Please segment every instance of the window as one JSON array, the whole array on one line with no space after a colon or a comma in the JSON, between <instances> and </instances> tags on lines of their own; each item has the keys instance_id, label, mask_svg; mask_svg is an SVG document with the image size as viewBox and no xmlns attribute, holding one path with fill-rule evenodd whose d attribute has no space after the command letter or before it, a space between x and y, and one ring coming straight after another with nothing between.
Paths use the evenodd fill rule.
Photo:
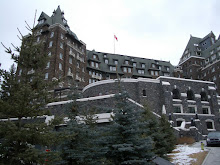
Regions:
<instances>
[{"instance_id":1,"label":"window","mask_svg":"<svg viewBox=\"0 0 220 165\"><path fill-rule=\"evenodd\" d=\"M201 97L201 101L207 101L209 99L207 97L206 92L203 91L200 93Z\"/></svg>"},{"instance_id":2,"label":"window","mask_svg":"<svg viewBox=\"0 0 220 165\"><path fill-rule=\"evenodd\" d=\"M180 99L180 93L178 89L173 89L172 94L173 92L173 99Z\"/></svg>"},{"instance_id":3,"label":"window","mask_svg":"<svg viewBox=\"0 0 220 165\"><path fill-rule=\"evenodd\" d=\"M63 17L63 23L66 24L67 22Z\"/></svg>"},{"instance_id":4,"label":"window","mask_svg":"<svg viewBox=\"0 0 220 165\"><path fill-rule=\"evenodd\" d=\"M110 71L116 71L116 67L114 66L110 66Z\"/></svg>"},{"instance_id":5,"label":"window","mask_svg":"<svg viewBox=\"0 0 220 165\"><path fill-rule=\"evenodd\" d=\"M207 119L206 122L207 129L215 129L214 126L214 121L210 119Z\"/></svg>"},{"instance_id":6,"label":"window","mask_svg":"<svg viewBox=\"0 0 220 165\"><path fill-rule=\"evenodd\" d=\"M20 76L22 72L22 68L21 70L20 68L18 76L19 75Z\"/></svg>"},{"instance_id":7,"label":"window","mask_svg":"<svg viewBox=\"0 0 220 165\"><path fill-rule=\"evenodd\" d=\"M68 71L70 73L72 73L72 68L69 68Z\"/></svg>"},{"instance_id":8,"label":"window","mask_svg":"<svg viewBox=\"0 0 220 165\"><path fill-rule=\"evenodd\" d=\"M63 64L59 63L59 70L62 70L62 65Z\"/></svg>"},{"instance_id":9,"label":"window","mask_svg":"<svg viewBox=\"0 0 220 165\"><path fill-rule=\"evenodd\" d=\"M64 36L61 32L61 38L63 41L64 37Z\"/></svg>"},{"instance_id":10,"label":"window","mask_svg":"<svg viewBox=\"0 0 220 165\"><path fill-rule=\"evenodd\" d=\"M62 61L63 59L63 55L64 54L60 53L60 56L59 56Z\"/></svg>"},{"instance_id":11,"label":"window","mask_svg":"<svg viewBox=\"0 0 220 165\"><path fill-rule=\"evenodd\" d=\"M126 72L127 74L127 68L125 67L123 67L123 72Z\"/></svg>"},{"instance_id":12,"label":"window","mask_svg":"<svg viewBox=\"0 0 220 165\"><path fill-rule=\"evenodd\" d=\"M69 63L72 64L72 57L69 57Z\"/></svg>"},{"instance_id":13,"label":"window","mask_svg":"<svg viewBox=\"0 0 220 165\"><path fill-rule=\"evenodd\" d=\"M63 49L63 43L60 42L60 48Z\"/></svg>"},{"instance_id":14,"label":"window","mask_svg":"<svg viewBox=\"0 0 220 165\"><path fill-rule=\"evenodd\" d=\"M96 59L96 55L93 55L93 59Z\"/></svg>"},{"instance_id":15,"label":"window","mask_svg":"<svg viewBox=\"0 0 220 165\"><path fill-rule=\"evenodd\" d=\"M51 32L50 37L51 38L54 36L54 32Z\"/></svg>"},{"instance_id":16,"label":"window","mask_svg":"<svg viewBox=\"0 0 220 165\"><path fill-rule=\"evenodd\" d=\"M141 68L145 68L145 64L142 63L141 66Z\"/></svg>"},{"instance_id":17,"label":"window","mask_svg":"<svg viewBox=\"0 0 220 165\"><path fill-rule=\"evenodd\" d=\"M143 96L146 96L146 90L144 88L143 92Z\"/></svg>"},{"instance_id":18,"label":"window","mask_svg":"<svg viewBox=\"0 0 220 165\"><path fill-rule=\"evenodd\" d=\"M158 69L161 70L161 66L158 66Z\"/></svg>"},{"instance_id":19,"label":"window","mask_svg":"<svg viewBox=\"0 0 220 165\"><path fill-rule=\"evenodd\" d=\"M95 62L91 61L91 66L94 67L94 63Z\"/></svg>"},{"instance_id":20,"label":"window","mask_svg":"<svg viewBox=\"0 0 220 165\"><path fill-rule=\"evenodd\" d=\"M136 63L133 63L133 67L136 67Z\"/></svg>"},{"instance_id":21,"label":"window","mask_svg":"<svg viewBox=\"0 0 220 165\"><path fill-rule=\"evenodd\" d=\"M102 56L105 58L107 58L107 55Z\"/></svg>"},{"instance_id":22,"label":"window","mask_svg":"<svg viewBox=\"0 0 220 165\"><path fill-rule=\"evenodd\" d=\"M92 83L92 79L89 79L89 84Z\"/></svg>"},{"instance_id":23,"label":"window","mask_svg":"<svg viewBox=\"0 0 220 165\"><path fill-rule=\"evenodd\" d=\"M85 72L84 67L82 67L82 72Z\"/></svg>"},{"instance_id":24,"label":"window","mask_svg":"<svg viewBox=\"0 0 220 165\"><path fill-rule=\"evenodd\" d=\"M108 59L105 59L104 61L107 65L108 63Z\"/></svg>"},{"instance_id":25,"label":"window","mask_svg":"<svg viewBox=\"0 0 220 165\"><path fill-rule=\"evenodd\" d=\"M196 113L196 106L188 106L188 113Z\"/></svg>"},{"instance_id":26,"label":"window","mask_svg":"<svg viewBox=\"0 0 220 165\"><path fill-rule=\"evenodd\" d=\"M170 71L170 68L168 67L166 67L166 71L170 72L168 71Z\"/></svg>"},{"instance_id":27,"label":"window","mask_svg":"<svg viewBox=\"0 0 220 165\"><path fill-rule=\"evenodd\" d=\"M39 24L43 24L44 23L44 19L40 20L39 19Z\"/></svg>"},{"instance_id":28,"label":"window","mask_svg":"<svg viewBox=\"0 0 220 165\"><path fill-rule=\"evenodd\" d=\"M131 68L128 68L128 73L131 73Z\"/></svg>"},{"instance_id":29,"label":"window","mask_svg":"<svg viewBox=\"0 0 220 165\"><path fill-rule=\"evenodd\" d=\"M152 64L152 68L155 68L155 64Z\"/></svg>"},{"instance_id":30,"label":"window","mask_svg":"<svg viewBox=\"0 0 220 165\"><path fill-rule=\"evenodd\" d=\"M211 60L215 60L216 58L216 54L215 54L211 56Z\"/></svg>"},{"instance_id":31,"label":"window","mask_svg":"<svg viewBox=\"0 0 220 165\"><path fill-rule=\"evenodd\" d=\"M155 71L155 75L158 76L158 71Z\"/></svg>"},{"instance_id":32,"label":"window","mask_svg":"<svg viewBox=\"0 0 220 165\"><path fill-rule=\"evenodd\" d=\"M210 107L206 106L203 106L202 109L202 113L205 114L211 114L210 111Z\"/></svg>"},{"instance_id":33,"label":"window","mask_svg":"<svg viewBox=\"0 0 220 165\"><path fill-rule=\"evenodd\" d=\"M187 93L187 99L190 100L194 100L194 94L192 90L188 90Z\"/></svg>"},{"instance_id":34,"label":"window","mask_svg":"<svg viewBox=\"0 0 220 165\"><path fill-rule=\"evenodd\" d=\"M213 67L212 70L212 72L215 72L215 67Z\"/></svg>"},{"instance_id":35,"label":"window","mask_svg":"<svg viewBox=\"0 0 220 165\"><path fill-rule=\"evenodd\" d=\"M49 43L49 47L52 47L53 45L53 41L50 41Z\"/></svg>"},{"instance_id":36,"label":"window","mask_svg":"<svg viewBox=\"0 0 220 165\"><path fill-rule=\"evenodd\" d=\"M99 66L97 62L96 64L96 68L99 68Z\"/></svg>"},{"instance_id":37,"label":"window","mask_svg":"<svg viewBox=\"0 0 220 165\"><path fill-rule=\"evenodd\" d=\"M81 63L77 62L77 68L80 68L80 64Z\"/></svg>"},{"instance_id":38,"label":"window","mask_svg":"<svg viewBox=\"0 0 220 165\"><path fill-rule=\"evenodd\" d=\"M129 63L128 59L127 61L126 59L125 64L128 65Z\"/></svg>"},{"instance_id":39,"label":"window","mask_svg":"<svg viewBox=\"0 0 220 165\"><path fill-rule=\"evenodd\" d=\"M182 113L182 105L180 104L174 104L173 107L173 113Z\"/></svg>"},{"instance_id":40,"label":"window","mask_svg":"<svg viewBox=\"0 0 220 165\"><path fill-rule=\"evenodd\" d=\"M117 65L118 65L118 60L114 60L114 64Z\"/></svg>"},{"instance_id":41,"label":"window","mask_svg":"<svg viewBox=\"0 0 220 165\"><path fill-rule=\"evenodd\" d=\"M138 70L138 74L144 74L144 70Z\"/></svg>"},{"instance_id":42,"label":"window","mask_svg":"<svg viewBox=\"0 0 220 165\"><path fill-rule=\"evenodd\" d=\"M50 66L50 62L48 62L46 68L49 68Z\"/></svg>"},{"instance_id":43,"label":"window","mask_svg":"<svg viewBox=\"0 0 220 165\"><path fill-rule=\"evenodd\" d=\"M48 73L45 73L45 80L48 80Z\"/></svg>"},{"instance_id":44,"label":"window","mask_svg":"<svg viewBox=\"0 0 220 165\"><path fill-rule=\"evenodd\" d=\"M51 52L50 53L49 51L48 56L51 56Z\"/></svg>"}]
</instances>

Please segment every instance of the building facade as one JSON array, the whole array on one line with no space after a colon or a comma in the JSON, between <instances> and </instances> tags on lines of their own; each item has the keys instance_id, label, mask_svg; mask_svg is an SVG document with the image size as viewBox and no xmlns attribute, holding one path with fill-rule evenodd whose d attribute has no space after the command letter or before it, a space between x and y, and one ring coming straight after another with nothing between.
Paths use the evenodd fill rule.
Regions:
<instances>
[{"instance_id":1,"label":"building facade","mask_svg":"<svg viewBox=\"0 0 220 165\"><path fill-rule=\"evenodd\" d=\"M199 38L191 36L189 41L183 53L179 63L177 67L174 70L174 76L184 78L198 80L213 81L216 85L216 86L218 94L220 93L220 42L220 38L216 39L215 35L211 31L208 35L203 38Z\"/></svg>"}]
</instances>

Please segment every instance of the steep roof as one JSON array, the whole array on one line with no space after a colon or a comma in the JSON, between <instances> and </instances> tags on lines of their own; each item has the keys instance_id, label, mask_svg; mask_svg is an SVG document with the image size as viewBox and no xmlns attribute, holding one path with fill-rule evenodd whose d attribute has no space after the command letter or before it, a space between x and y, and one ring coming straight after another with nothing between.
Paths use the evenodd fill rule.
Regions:
<instances>
[{"instance_id":1,"label":"steep roof","mask_svg":"<svg viewBox=\"0 0 220 165\"><path fill-rule=\"evenodd\" d=\"M68 25L67 22L67 21L64 17L64 12L61 11L60 6L57 6L59 7L55 10L54 11L51 17L46 14L47 13L42 12L38 20L38 21L45 20L41 23L37 23L39 24L35 27L40 27L46 25L50 26L56 24L60 24L65 27L69 35L73 36L76 40L79 40L76 34L70 30Z\"/></svg>"}]
</instances>

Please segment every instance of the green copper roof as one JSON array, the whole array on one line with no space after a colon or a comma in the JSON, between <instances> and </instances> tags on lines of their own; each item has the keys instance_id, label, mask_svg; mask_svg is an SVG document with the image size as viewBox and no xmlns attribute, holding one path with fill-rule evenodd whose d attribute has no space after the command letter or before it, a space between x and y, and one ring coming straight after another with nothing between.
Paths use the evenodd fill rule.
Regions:
<instances>
[{"instance_id":1,"label":"green copper roof","mask_svg":"<svg viewBox=\"0 0 220 165\"><path fill-rule=\"evenodd\" d=\"M64 12L61 11L60 6L57 6L59 7L55 10L54 11L51 17L49 17L46 13L42 12L38 20L39 21L44 20L44 22L40 24L39 24L35 27L38 27L46 25L51 26L49 25L58 24L56 23L63 25L66 29L69 35L73 36L76 40L79 40L75 33L70 30L68 25L67 22L67 21L64 17Z\"/></svg>"}]
</instances>

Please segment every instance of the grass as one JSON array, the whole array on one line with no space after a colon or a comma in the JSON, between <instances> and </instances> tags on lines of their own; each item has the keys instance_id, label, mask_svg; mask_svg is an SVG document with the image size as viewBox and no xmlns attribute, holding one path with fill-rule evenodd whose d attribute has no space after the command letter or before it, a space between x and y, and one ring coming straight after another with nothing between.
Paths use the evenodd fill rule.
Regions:
<instances>
[{"instance_id":1,"label":"grass","mask_svg":"<svg viewBox=\"0 0 220 165\"><path fill-rule=\"evenodd\" d=\"M189 157L196 159L196 162L191 162L191 165L201 165L203 162L208 153L208 151L205 151L201 152L189 155Z\"/></svg>"}]
</instances>

